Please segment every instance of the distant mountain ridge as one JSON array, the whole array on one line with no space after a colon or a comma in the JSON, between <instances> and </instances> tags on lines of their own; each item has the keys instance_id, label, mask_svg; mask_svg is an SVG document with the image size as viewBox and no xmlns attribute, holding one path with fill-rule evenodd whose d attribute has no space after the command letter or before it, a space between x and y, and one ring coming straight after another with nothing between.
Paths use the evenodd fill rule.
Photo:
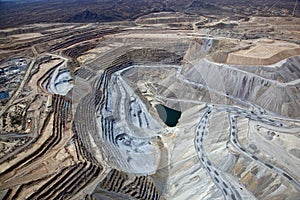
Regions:
<instances>
[{"instance_id":1,"label":"distant mountain ridge","mask_svg":"<svg viewBox=\"0 0 300 200\"><path fill-rule=\"evenodd\" d=\"M272 0L262 3L261 0L208 0L173 0L69 0L65 1L59 0L17 0L13 1L7 0L0 0L0 28L5 28L35 23L72 22L106 22L111 21L134 20L139 17L151 13L164 11L173 12L178 12L195 16L215 15L228 17L237 15L242 16L291 16L300 17L300 6L295 4L295 0L288 0L282 1Z\"/></svg>"},{"instance_id":2,"label":"distant mountain ridge","mask_svg":"<svg viewBox=\"0 0 300 200\"><path fill-rule=\"evenodd\" d=\"M66 21L69 22L75 22L79 23L90 22L97 22L102 21L100 22L107 21L111 21L116 20L112 17L103 15L91 12L88 9L84 11L75 15Z\"/></svg>"}]
</instances>

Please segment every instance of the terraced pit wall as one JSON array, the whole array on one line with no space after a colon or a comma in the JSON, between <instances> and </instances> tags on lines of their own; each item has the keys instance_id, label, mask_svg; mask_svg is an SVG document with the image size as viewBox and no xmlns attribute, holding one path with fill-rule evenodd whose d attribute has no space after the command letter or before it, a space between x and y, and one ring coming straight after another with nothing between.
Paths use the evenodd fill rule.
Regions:
<instances>
[{"instance_id":1,"label":"terraced pit wall","mask_svg":"<svg viewBox=\"0 0 300 200\"><path fill-rule=\"evenodd\" d=\"M139 199L159 199L159 198L163 191L163 184L162 183L167 181L165 175L168 173L162 173L158 170L154 175L137 175L119 170L128 168L125 163L120 162L125 158L122 158L122 154L118 155L119 150L113 144L114 140L111 142L102 137L96 125L96 115L95 110L101 110L107 106L107 100L108 94L107 87L114 72L124 69L135 64L180 64L183 58L185 51L182 51L182 54L176 54L165 49L143 48L132 48L127 46L111 51L88 67L94 70L104 70L102 74L93 81L92 91L84 97L79 105L75 115L75 120L73 128L80 142L92 155L96 155L97 153L93 147L95 144L102 149L101 152L105 158L110 158L109 163L113 169L102 182L100 182L91 198L106 198L121 199L133 197ZM164 166L166 164L164 159L167 158L167 152L163 151L166 155L161 156L163 159L160 164ZM116 134L105 128L106 133L112 137ZM110 119L104 119L103 123L115 123ZM111 184L113 179L116 184ZM116 192L124 194L122 195L116 193ZM80 122L84 119L84 123ZM155 175L155 179L151 177ZM156 187L159 183L160 187ZM100 65L95 65L96 62Z\"/></svg>"}]
</instances>

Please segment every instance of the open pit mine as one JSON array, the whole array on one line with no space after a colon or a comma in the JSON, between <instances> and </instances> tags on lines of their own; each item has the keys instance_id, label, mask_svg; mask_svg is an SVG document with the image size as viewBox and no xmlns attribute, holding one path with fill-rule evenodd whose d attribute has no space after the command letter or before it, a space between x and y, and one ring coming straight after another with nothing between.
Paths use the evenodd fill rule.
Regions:
<instances>
[{"instance_id":1,"label":"open pit mine","mask_svg":"<svg viewBox=\"0 0 300 200\"><path fill-rule=\"evenodd\" d=\"M192 17L177 13L160 12L139 17L135 21L107 23L60 23L36 24L0 30L0 195L0 199L83 199L116 200L133 199L156 200L222 200L262 199L267 200L300 200L300 20L296 17L256 17L233 19L213 17Z\"/></svg>"}]
</instances>

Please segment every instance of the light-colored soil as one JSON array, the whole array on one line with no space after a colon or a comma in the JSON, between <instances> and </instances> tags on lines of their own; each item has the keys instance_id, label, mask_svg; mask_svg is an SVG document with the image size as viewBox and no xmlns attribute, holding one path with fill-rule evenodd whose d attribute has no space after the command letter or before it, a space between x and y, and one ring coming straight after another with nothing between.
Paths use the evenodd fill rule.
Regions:
<instances>
[{"instance_id":1,"label":"light-colored soil","mask_svg":"<svg viewBox=\"0 0 300 200\"><path fill-rule=\"evenodd\" d=\"M230 64L243 65L270 65L280 61L281 60L292 56L299 55L300 53L300 46L296 44L289 43L280 41L276 41L267 39L260 39L255 41L254 40L253 46L252 46L248 49L244 50L240 50L229 54L226 63Z\"/></svg>"},{"instance_id":2,"label":"light-colored soil","mask_svg":"<svg viewBox=\"0 0 300 200\"><path fill-rule=\"evenodd\" d=\"M44 35L40 33L28 33L26 34L22 34L12 35L11 37L15 39L16 41L21 40L31 39L36 38Z\"/></svg>"}]
</instances>

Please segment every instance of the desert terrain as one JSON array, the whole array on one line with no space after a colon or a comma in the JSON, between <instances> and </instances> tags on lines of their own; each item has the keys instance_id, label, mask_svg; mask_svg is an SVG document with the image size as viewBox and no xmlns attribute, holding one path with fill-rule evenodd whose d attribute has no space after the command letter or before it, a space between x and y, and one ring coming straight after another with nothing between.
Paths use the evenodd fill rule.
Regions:
<instances>
[{"instance_id":1,"label":"desert terrain","mask_svg":"<svg viewBox=\"0 0 300 200\"><path fill-rule=\"evenodd\" d=\"M198 1L191 1L183 11L169 2L164 5L165 10L143 13L137 12L135 16L115 20L109 19L101 21L99 17L86 11L85 16L94 19L86 22L79 14L68 21L29 21L9 27L10 14L4 14L7 20L0 31L0 199L156 199L176 200L191 199L287 199L294 200L300 197L300 22L298 10L293 1L283 7L279 3L270 8L267 3L259 8L248 7L249 14L241 15L243 6L236 8L234 16L225 17L234 4L204 4L209 8L223 5L221 13L214 13L208 10L201 15L194 11ZM254 13L265 11L265 16ZM115 4L114 9L120 11Z\"/></svg>"}]
</instances>

